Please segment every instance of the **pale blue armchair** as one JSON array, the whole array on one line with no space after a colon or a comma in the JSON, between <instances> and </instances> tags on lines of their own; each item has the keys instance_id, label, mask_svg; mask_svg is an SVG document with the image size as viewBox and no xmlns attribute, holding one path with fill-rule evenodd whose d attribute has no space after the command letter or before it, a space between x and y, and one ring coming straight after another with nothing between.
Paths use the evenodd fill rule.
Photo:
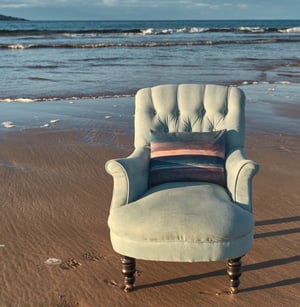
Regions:
<instances>
[{"instance_id":1,"label":"pale blue armchair","mask_svg":"<svg viewBox=\"0 0 300 307\"><path fill-rule=\"evenodd\" d=\"M258 170L258 165L245 157L244 147L245 133L245 95L239 88L216 85L182 84L180 85L164 85L138 90L135 102L135 136L134 140L135 150L129 157L111 160L106 163L106 171L113 176L114 183L111 207L108 222L113 249L121 255L122 271L125 277L124 290L129 291L133 289L135 278L135 259L189 262L227 260L227 272L229 276L231 293L237 293L241 271L241 258L252 248L254 229L254 220L252 212L252 179Z\"/></svg>"}]
</instances>

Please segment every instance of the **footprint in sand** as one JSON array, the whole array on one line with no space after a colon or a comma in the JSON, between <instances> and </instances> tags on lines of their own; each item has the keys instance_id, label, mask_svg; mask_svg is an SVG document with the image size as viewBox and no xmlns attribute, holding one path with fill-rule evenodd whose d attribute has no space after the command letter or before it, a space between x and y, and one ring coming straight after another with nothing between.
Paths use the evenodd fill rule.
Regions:
<instances>
[{"instance_id":1,"label":"footprint in sand","mask_svg":"<svg viewBox=\"0 0 300 307\"><path fill-rule=\"evenodd\" d=\"M87 252L82 255L82 256L84 260L93 261L101 261L99 260L104 259L104 256L98 256L96 253L92 252Z\"/></svg>"},{"instance_id":2,"label":"footprint in sand","mask_svg":"<svg viewBox=\"0 0 300 307\"><path fill-rule=\"evenodd\" d=\"M110 279L110 280L105 279L105 280L102 281L107 285L111 287L119 287L120 289L119 283L114 280Z\"/></svg>"},{"instance_id":3,"label":"footprint in sand","mask_svg":"<svg viewBox=\"0 0 300 307\"><path fill-rule=\"evenodd\" d=\"M65 295L60 295L59 297L59 301L57 305L55 306L60 307L74 307L79 306L79 302L75 302L77 301L72 299L67 299Z\"/></svg>"},{"instance_id":4,"label":"footprint in sand","mask_svg":"<svg viewBox=\"0 0 300 307\"><path fill-rule=\"evenodd\" d=\"M77 268L81 266L81 263L77 261L73 258L69 259L68 259L64 261L60 264L60 268L66 270Z\"/></svg>"}]
</instances>

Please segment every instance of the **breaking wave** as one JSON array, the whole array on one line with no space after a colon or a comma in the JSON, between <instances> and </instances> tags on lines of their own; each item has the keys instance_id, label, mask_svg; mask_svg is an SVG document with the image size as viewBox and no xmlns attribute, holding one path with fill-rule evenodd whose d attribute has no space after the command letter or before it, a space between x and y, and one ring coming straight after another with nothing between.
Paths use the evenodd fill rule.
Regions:
<instances>
[{"instance_id":1,"label":"breaking wave","mask_svg":"<svg viewBox=\"0 0 300 307\"><path fill-rule=\"evenodd\" d=\"M109 35L134 35L138 34L147 35L160 35L182 33L192 33L215 32L222 32L226 33L230 32L235 33L292 33L300 33L300 27L285 28L269 27L247 27L235 27L234 28L228 27L218 28L193 27L171 28L159 29L161 28L155 28L141 29L137 28L129 29L96 29L72 31L56 30L37 30L33 29L15 30L0 30L0 36L41 36L45 37L54 36L60 36L81 37L85 36L89 37L93 37Z\"/></svg>"},{"instance_id":2,"label":"breaking wave","mask_svg":"<svg viewBox=\"0 0 300 307\"><path fill-rule=\"evenodd\" d=\"M186 41L164 41L142 42L136 42L114 43L68 43L54 44L55 43L48 44L0 44L0 49L16 49L20 50L29 49L57 48L63 48L67 49L78 48L104 48L129 47L136 48L165 47L188 46L194 46L217 45L234 45L257 44L284 43L300 43L300 37L295 38L280 38L260 39L246 40L248 39L240 40L208 40Z\"/></svg>"},{"instance_id":3,"label":"breaking wave","mask_svg":"<svg viewBox=\"0 0 300 307\"><path fill-rule=\"evenodd\" d=\"M87 95L80 96L76 96L70 97L66 96L58 97L47 97L27 98L23 97L9 98L1 98L0 96L0 103L22 103L43 102L51 102L65 100L70 101L74 101L86 99L102 99L117 98L121 98L132 97L136 94L134 93L123 93L119 94L109 94L95 95L85 96Z\"/></svg>"},{"instance_id":4,"label":"breaking wave","mask_svg":"<svg viewBox=\"0 0 300 307\"><path fill-rule=\"evenodd\" d=\"M0 103L24 103L45 102L66 101L70 101L70 103L75 101L82 100L99 99L99 100L103 99L122 98L127 98L134 97L136 93L136 90L125 93L114 94L110 93L97 95L93 95L85 96L87 95L77 96L46 97L26 98L25 97L7 98L0 98ZM278 85L288 85L299 84L288 81L278 81L274 82L260 81L244 81L240 80L230 84L236 86L260 85L269 85L273 84Z\"/></svg>"}]
</instances>

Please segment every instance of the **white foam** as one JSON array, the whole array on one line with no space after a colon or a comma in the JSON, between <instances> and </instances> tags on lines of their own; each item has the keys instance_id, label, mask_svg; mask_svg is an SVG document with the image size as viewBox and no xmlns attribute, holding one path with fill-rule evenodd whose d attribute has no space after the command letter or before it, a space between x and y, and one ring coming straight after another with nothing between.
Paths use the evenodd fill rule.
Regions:
<instances>
[{"instance_id":1,"label":"white foam","mask_svg":"<svg viewBox=\"0 0 300 307\"><path fill-rule=\"evenodd\" d=\"M60 120L58 119L51 119L49 122L44 124L39 127L42 128L46 128L50 126L52 124L54 124L60 122Z\"/></svg>"},{"instance_id":2,"label":"white foam","mask_svg":"<svg viewBox=\"0 0 300 307\"><path fill-rule=\"evenodd\" d=\"M53 119L48 122L52 124L59 122L61 120L57 119Z\"/></svg>"},{"instance_id":3,"label":"white foam","mask_svg":"<svg viewBox=\"0 0 300 307\"><path fill-rule=\"evenodd\" d=\"M0 102L8 103L12 102L12 99L8 98L4 98L6 99L0 99Z\"/></svg>"},{"instance_id":4,"label":"white foam","mask_svg":"<svg viewBox=\"0 0 300 307\"><path fill-rule=\"evenodd\" d=\"M28 49L36 45L32 44L10 44L12 45L7 45L7 48L10 49L14 49L21 50Z\"/></svg>"},{"instance_id":5,"label":"white foam","mask_svg":"<svg viewBox=\"0 0 300 307\"><path fill-rule=\"evenodd\" d=\"M192 27L189 31L189 32L194 33L200 33L208 31L208 30L209 29L205 28Z\"/></svg>"},{"instance_id":6,"label":"white foam","mask_svg":"<svg viewBox=\"0 0 300 307\"><path fill-rule=\"evenodd\" d=\"M246 31L256 33L260 33L266 31L263 28L259 27L239 27L238 29L241 31Z\"/></svg>"},{"instance_id":7,"label":"white foam","mask_svg":"<svg viewBox=\"0 0 300 307\"><path fill-rule=\"evenodd\" d=\"M15 102L28 103L36 101L36 99L24 98L19 98L15 100Z\"/></svg>"},{"instance_id":8,"label":"white foam","mask_svg":"<svg viewBox=\"0 0 300 307\"><path fill-rule=\"evenodd\" d=\"M48 258L45 262L45 264L50 265L58 265L62 263L62 260L57 258Z\"/></svg>"},{"instance_id":9,"label":"white foam","mask_svg":"<svg viewBox=\"0 0 300 307\"><path fill-rule=\"evenodd\" d=\"M9 103L15 102L24 103L28 103L38 101L37 99L25 98L20 97L22 98L18 98L12 99L14 98L8 98L0 99L0 102Z\"/></svg>"},{"instance_id":10,"label":"white foam","mask_svg":"<svg viewBox=\"0 0 300 307\"><path fill-rule=\"evenodd\" d=\"M286 33L284 32L291 33L296 33L300 32L300 27L292 27L294 28L290 28L283 30L279 30L279 32Z\"/></svg>"},{"instance_id":11,"label":"white foam","mask_svg":"<svg viewBox=\"0 0 300 307\"><path fill-rule=\"evenodd\" d=\"M170 34L174 32L174 30L172 29L163 29L163 31L162 29L160 33L165 34Z\"/></svg>"},{"instance_id":12,"label":"white foam","mask_svg":"<svg viewBox=\"0 0 300 307\"><path fill-rule=\"evenodd\" d=\"M25 45L20 44L16 44L14 45L8 45L7 47L10 49L21 49L21 50L25 49Z\"/></svg>"},{"instance_id":13,"label":"white foam","mask_svg":"<svg viewBox=\"0 0 300 307\"><path fill-rule=\"evenodd\" d=\"M12 123L14 122L9 121L5 121L1 123L4 128L12 128L16 126Z\"/></svg>"},{"instance_id":14,"label":"white foam","mask_svg":"<svg viewBox=\"0 0 300 307\"><path fill-rule=\"evenodd\" d=\"M293 84L289 81L280 81L279 82L275 82L276 84L287 85Z\"/></svg>"},{"instance_id":15,"label":"white foam","mask_svg":"<svg viewBox=\"0 0 300 307\"><path fill-rule=\"evenodd\" d=\"M242 85L266 85L273 84L288 85L292 85L293 83L289 81L278 81L274 82L260 81L244 81L243 80Z\"/></svg>"},{"instance_id":16,"label":"white foam","mask_svg":"<svg viewBox=\"0 0 300 307\"><path fill-rule=\"evenodd\" d=\"M89 96L83 96L77 97L71 96L73 97L53 97L37 98L33 99L29 98L0 98L0 103L11 103L15 102L22 103L43 102L51 102L58 101L62 100L62 101L66 100L71 102L68 102L73 105L74 101L85 99L97 99L118 98L134 97L134 94L106 94L108 95L103 94L105 95Z\"/></svg>"},{"instance_id":17,"label":"white foam","mask_svg":"<svg viewBox=\"0 0 300 307\"><path fill-rule=\"evenodd\" d=\"M152 28L148 28L150 29L146 29L142 30L142 34L147 35L151 35L155 33L155 30Z\"/></svg>"}]
</instances>

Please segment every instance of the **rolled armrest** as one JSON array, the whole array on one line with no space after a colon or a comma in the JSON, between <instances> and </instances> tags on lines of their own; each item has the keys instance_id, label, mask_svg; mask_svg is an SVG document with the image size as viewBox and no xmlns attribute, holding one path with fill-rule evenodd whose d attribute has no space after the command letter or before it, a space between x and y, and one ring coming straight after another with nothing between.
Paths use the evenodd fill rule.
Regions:
<instances>
[{"instance_id":1,"label":"rolled armrest","mask_svg":"<svg viewBox=\"0 0 300 307\"><path fill-rule=\"evenodd\" d=\"M253 161L246 158L243 149L237 149L229 154L226 160L226 165L225 165L227 176L227 187L229 191L234 202L235 202L252 213L252 179L259 169L258 164Z\"/></svg>"},{"instance_id":2,"label":"rolled armrest","mask_svg":"<svg viewBox=\"0 0 300 307\"><path fill-rule=\"evenodd\" d=\"M143 149L136 150L129 156L127 158L123 158L111 160L107 161L105 167L107 172L112 176L114 181L112 201L111 208L119 207L127 204L135 200L143 194L146 190L148 186L148 173L150 157L149 149L145 148L141 148Z\"/></svg>"}]
</instances>

